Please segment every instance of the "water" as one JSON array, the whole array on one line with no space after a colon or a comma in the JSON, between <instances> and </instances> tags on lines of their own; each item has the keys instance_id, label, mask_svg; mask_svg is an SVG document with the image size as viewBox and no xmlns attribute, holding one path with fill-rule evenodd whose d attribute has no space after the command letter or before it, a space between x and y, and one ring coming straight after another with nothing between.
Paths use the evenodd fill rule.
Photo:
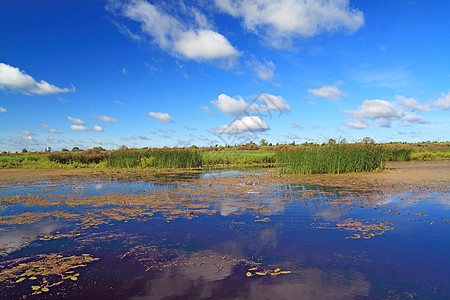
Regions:
<instances>
[{"instance_id":1,"label":"water","mask_svg":"<svg viewBox=\"0 0 450 300\"><path fill-rule=\"evenodd\" d=\"M302 184L286 184L261 172L242 172L230 171L149 181L144 179L121 181L109 179L105 180L67 179L1 186L0 226L0 299L38 298L61 299L292 299L446 299L450 293L450 249L450 198L448 192L426 191L383 192L379 191L347 191L327 187Z\"/></svg>"}]
</instances>

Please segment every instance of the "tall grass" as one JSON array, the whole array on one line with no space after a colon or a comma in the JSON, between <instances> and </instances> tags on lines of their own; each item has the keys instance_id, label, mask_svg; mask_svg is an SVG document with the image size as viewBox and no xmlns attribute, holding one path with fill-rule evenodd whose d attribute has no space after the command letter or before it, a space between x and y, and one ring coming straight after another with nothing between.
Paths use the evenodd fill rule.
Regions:
<instances>
[{"instance_id":1,"label":"tall grass","mask_svg":"<svg viewBox=\"0 0 450 300\"><path fill-rule=\"evenodd\" d=\"M225 165L231 165L235 166L244 165L269 165L274 164L276 160L274 152L269 152L265 151L261 152L255 151L219 151L217 152L204 152L202 153L204 165L208 166Z\"/></svg>"},{"instance_id":2,"label":"tall grass","mask_svg":"<svg viewBox=\"0 0 450 300\"><path fill-rule=\"evenodd\" d=\"M55 152L48 155L48 159L51 161L56 162L60 164L83 164L87 165L92 164L98 164L107 158L108 154L104 151L88 150L87 151L67 152Z\"/></svg>"},{"instance_id":3,"label":"tall grass","mask_svg":"<svg viewBox=\"0 0 450 300\"><path fill-rule=\"evenodd\" d=\"M186 149L158 149L136 150L125 149L123 150L118 150L111 153L107 158L106 162L108 167L117 168L148 168L146 167L155 168L196 168L201 167L203 161L201 156L197 151Z\"/></svg>"},{"instance_id":4,"label":"tall grass","mask_svg":"<svg viewBox=\"0 0 450 300\"><path fill-rule=\"evenodd\" d=\"M336 174L350 172L359 172L372 171L381 168L386 156L382 146L370 143L357 143L355 144L337 144L325 145L318 147L304 147L299 149L288 151L279 151L276 155L277 162L286 167L286 171L297 174L319 174L323 173Z\"/></svg>"}]
</instances>

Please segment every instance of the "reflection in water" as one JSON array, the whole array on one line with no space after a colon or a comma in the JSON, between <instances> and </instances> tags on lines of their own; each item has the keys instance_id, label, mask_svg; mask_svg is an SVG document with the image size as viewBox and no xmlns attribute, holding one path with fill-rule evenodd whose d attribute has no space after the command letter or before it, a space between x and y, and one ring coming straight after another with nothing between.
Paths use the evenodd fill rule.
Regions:
<instances>
[{"instance_id":1,"label":"reflection in water","mask_svg":"<svg viewBox=\"0 0 450 300\"><path fill-rule=\"evenodd\" d=\"M320 186L287 184L262 173L226 171L204 175L196 173L187 176L182 174L150 180L146 178L112 180L66 179L34 185L18 185L3 190L0 209L0 247L4 248L0 263L0 272L11 270L32 254L60 253L68 256L94 253L101 260L86 267L89 280L76 282L77 288L71 285L71 280L64 281L64 285L48 292L47 298L69 297L90 298L91 292L106 299L119 295L124 299L205 298L220 299L340 299L394 297L412 292L422 298L439 298L450 293L447 283L436 279L450 276L443 265L449 261L444 249L450 248L450 240L441 238L449 235L449 221L445 210L449 204L448 193L430 191L399 193L376 191L345 190ZM0 294L10 298L18 294L27 296L32 288L31 280L15 278L8 284L0 282ZM396 278L396 291L392 289L385 278ZM420 284L432 287L424 290ZM115 294L108 294L113 286ZM80 293L73 296L67 291ZM137 287L131 293L130 286ZM277 269L287 271L280 274Z\"/></svg>"}]
</instances>

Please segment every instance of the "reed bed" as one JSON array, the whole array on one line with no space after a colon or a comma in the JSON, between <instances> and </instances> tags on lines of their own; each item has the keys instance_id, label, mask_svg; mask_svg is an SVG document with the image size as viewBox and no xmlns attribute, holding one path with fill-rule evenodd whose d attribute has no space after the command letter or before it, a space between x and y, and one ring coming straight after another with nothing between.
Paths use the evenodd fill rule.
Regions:
<instances>
[{"instance_id":1,"label":"reed bed","mask_svg":"<svg viewBox=\"0 0 450 300\"><path fill-rule=\"evenodd\" d=\"M305 147L289 151L280 151L276 153L276 161L286 168L283 171L296 174L323 174L321 173L336 174L350 172L362 172L373 171L382 168L383 164L387 157L382 145L370 143L358 143L354 144L337 144L325 145L318 147Z\"/></svg>"},{"instance_id":2,"label":"reed bed","mask_svg":"<svg viewBox=\"0 0 450 300\"><path fill-rule=\"evenodd\" d=\"M201 167L203 162L202 157L197 151L186 149L157 149L135 150L125 149L123 150L118 150L111 153L107 158L106 163L108 167L117 168L196 168Z\"/></svg>"},{"instance_id":3,"label":"reed bed","mask_svg":"<svg viewBox=\"0 0 450 300\"><path fill-rule=\"evenodd\" d=\"M202 152L203 160L203 164L207 166L215 166L226 165L230 166L253 165L273 165L276 161L275 152L261 151L220 151L216 152Z\"/></svg>"},{"instance_id":4,"label":"reed bed","mask_svg":"<svg viewBox=\"0 0 450 300\"><path fill-rule=\"evenodd\" d=\"M87 151L67 152L55 152L48 155L48 158L50 161L65 165L72 164L79 165L77 164L85 165L94 164L98 164L103 161L108 157L108 153L106 151L86 150Z\"/></svg>"}]
</instances>

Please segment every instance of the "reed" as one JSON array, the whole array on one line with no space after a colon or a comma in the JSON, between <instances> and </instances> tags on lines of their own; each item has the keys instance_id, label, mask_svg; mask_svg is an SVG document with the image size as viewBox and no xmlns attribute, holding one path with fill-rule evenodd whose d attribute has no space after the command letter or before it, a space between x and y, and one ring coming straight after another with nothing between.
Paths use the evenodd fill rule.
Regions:
<instances>
[{"instance_id":1,"label":"reed","mask_svg":"<svg viewBox=\"0 0 450 300\"><path fill-rule=\"evenodd\" d=\"M276 158L277 162L284 166L286 172L298 174L320 174L324 173L335 174L350 172L362 172L371 171L382 168L383 162L386 157L386 153L383 149L383 145L378 145L371 143L357 143L353 144L337 144L325 145L318 147L303 147L295 150L285 151L280 151L276 153Z\"/></svg>"},{"instance_id":2,"label":"reed","mask_svg":"<svg viewBox=\"0 0 450 300\"><path fill-rule=\"evenodd\" d=\"M149 149L143 150L131 149L126 149L122 150L118 150L111 153L108 157L106 161L108 167L117 168L196 168L201 167L203 161L201 155L196 151L188 149Z\"/></svg>"},{"instance_id":3,"label":"reed","mask_svg":"<svg viewBox=\"0 0 450 300\"><path fill-rule=\"evenodd\" d=\"M217 151L212 152L202 152L204 166L215 166L226 165L231 166L254 165L270 165L276 163L275 152L261 151Z\"/></svg>"}]
</instances>

